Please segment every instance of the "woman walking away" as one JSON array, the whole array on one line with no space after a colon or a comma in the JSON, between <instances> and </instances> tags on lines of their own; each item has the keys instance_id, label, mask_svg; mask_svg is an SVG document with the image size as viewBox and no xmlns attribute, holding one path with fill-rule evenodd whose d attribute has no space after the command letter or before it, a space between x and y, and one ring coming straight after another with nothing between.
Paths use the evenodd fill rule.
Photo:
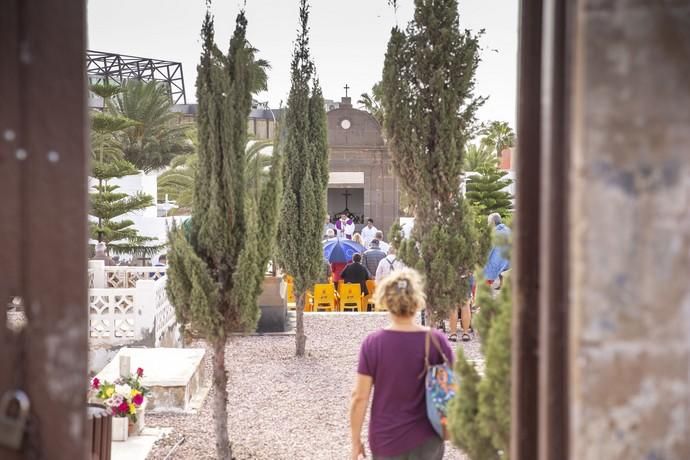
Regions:
<instances>
[{"instance_id":1,"label":"woman walking away","mask_svg":"<svg viewBox=\"0 0 690 460\"><path fill-rule=\"evenodd\" d=\"M350 415L352 442L352 460L363 458L366 454L360 437L372 386L374 390L369 427L369 442L373 460L441 460L444 452L444 443L432 426L427 417L424 374L425 368L425 346L427 334L432 333L442 353L452 361L453 354L446 337L438 331L432 331L414 322L415 314L425 306L422 282L419 274L413 270L405 268L391 273L381 281L374 294L375 304L384 306L389 312L391 323L384 329L371 333L364 341L361 347L355 387L352 396ZM429 349L429 361L431 365L444 363L443 356L435 346Z\"/></svg>"}]
</instances>

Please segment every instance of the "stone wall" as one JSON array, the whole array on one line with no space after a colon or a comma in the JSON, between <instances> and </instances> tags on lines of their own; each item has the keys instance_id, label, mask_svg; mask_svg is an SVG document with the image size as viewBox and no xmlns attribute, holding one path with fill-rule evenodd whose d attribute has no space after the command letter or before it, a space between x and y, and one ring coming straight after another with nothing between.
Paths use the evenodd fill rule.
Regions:
<instances>
[{"instance_id":1,"label":"stone wall","mask_svg":"<svg viewBox=\"0 0 690 460\"><path fill-rule=\"evenodd\" d=\"M638 2L610 0L578 2L572 128L573 147L571 237L571 421L570 458L581 460L686 460L690 458L690 227L690 8L688 2Z\"/></svg>"}]
</instances>

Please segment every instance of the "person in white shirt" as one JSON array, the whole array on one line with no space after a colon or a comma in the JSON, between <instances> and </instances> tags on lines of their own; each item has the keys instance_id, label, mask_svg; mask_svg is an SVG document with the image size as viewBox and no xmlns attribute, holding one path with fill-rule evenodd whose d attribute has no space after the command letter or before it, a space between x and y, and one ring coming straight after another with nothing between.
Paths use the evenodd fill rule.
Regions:
<instances>
[{"instance_id":1,"label":"person in white shirt","mask_svg":"<svg viewBox=\"0 0 690 460\"><path fill-rule=\"evenodd\" d=\"M325 244L327 242L336 238L335 230L330 228L328 229L327 229L325 237L323 241L322 240L322 244Z\"/></svg>"},{"instance_id":2,"label":"person in white shirt","mask_svg":"<svg viewBox=\"0 0 690 460\"><path fill-rule=\"evenodd\" d=\"M379 242L379 248L386 253L388 253L388 250L390 246L389 244L383 241L383 232L379 230L377 230L375 236L375 240L376 238Z\"/></svg>"},{"instance_id":3,"label":"person in white shirt","mask_svg":"<svg viewBox=\"0 0 690 460\"><path fill-rule=\"evenodd\" d=\"M376 238L376 234L378 230L374 225L373 219L369 218L367 221L367 225L361 229L361 235L364 241L364 246L369 248L370 242Z\"/></svg>"},{"instance_id":4,"label":"person in white shirt","mask_svg":"<svg viewBox=\"0 0 690 460\"><path fill-rule=\"evenodd\" d=\"M376 271L375 279L377 284L392 272L395 271L400 270L406 266L396 257L396 251L393 246L389 246L388 251L387 250L388 255L380 261Z\"/></svg>"},{"instance_id":5,"label":"person in white shirt","mask_svg":"<svg viewBox=\"0 0 690 460\"><path fill-rule=\"evenodd\" d=\"M323 236L326 237L329 229L334 231L335 233L336 225L331 222L330 215L327 215L325 219L324 227L323 232Z\"/></svg>"}]
</instances>

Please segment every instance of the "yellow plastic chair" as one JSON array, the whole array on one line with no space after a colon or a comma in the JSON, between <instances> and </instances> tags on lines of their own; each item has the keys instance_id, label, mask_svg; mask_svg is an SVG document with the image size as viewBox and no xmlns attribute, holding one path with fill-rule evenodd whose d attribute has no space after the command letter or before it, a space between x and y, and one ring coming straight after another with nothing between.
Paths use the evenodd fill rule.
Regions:
<instances>
[{"instance_id":1,"label":"yellow plastic chair","mask_svg":"<svg viewBox=\"0 0 690 460\"><path fill-rule=\"evenodd\" d=\"M314 311L313 304L314 306L314 296L313 296L311 291L308 290L305 295L305 300L304 311L306 312L310 312Z\"/></svg>"},{"instance_id":2,"label":"yellow plastic chair","mask_svg":"<svg viewBox=\"0 0 690 460\"><path fill-rule=\"evenodd\" d=\"M375 304L373 300L373 295L375 291L376 285L375 280L367 280L366 283L369 294L364 297L365 302L364 303L367 307L367 311L372 311L376 311Z\"/></svg>"},{"instance_id":3,"label":"yellow plastic chair","mask_svg":"<svg viewBox=\"0 0 690 460\"><path fill-rule=\"evenodd\" d=\"M287 304L288 310L296 310L297 300L295 296L294 289L294 285L291 281L291 278L288 278L287 283L286 295L287 297ZM312 311L312 302L313 298L310 292L308 290L305 296L304 311L307 312Z\"/></svg>"},{"instance_id":4,"label":"yellow plastic chair","mask_svg":"<svg viewBox=\"0 0 690 460\"><path fill-rule=\"evenodd\" d=\"M355 311L362 312L362 306L363 296L361 292L361 285L352 283L354 284L343 284L340 288L340 306L342 311Z\"/></svg>"},{"instance_id":5,"label":"yellow plastic chair","mask_svg":"<svg viewBox=\"0 0 690 460\"><path fill-rule=\"evenodd\" d=\"M313 306L313 311L317 312L320 311L335 311L336 309L335 291L334 286L331 282L327 284L318 284L314 285Z\"/></svg>"},{"instance_id":6,"label":"yellow plastic chair","mask_svg":"<svg viewBox=\"0 0 690 460\"><path fill-rule=\"evenodd\" d=\"M342 279L337 282L337 288L335 288L336 304L336 311L343 311L342 306L340 294L343 286L344 285L344 281Z\"/></svg>"},{"instance_id":7,"label":"yellow plastic chair","mask_svg":"<svg viewBox=\"0 0 690 460\"><path fill-rule=\"evenodd\" d=\"M294 292L294 286L292 282L288 279L287 284L286 294L287 298L287 306L289 310L296 310L296 300Z\"/></svg>"}]
</instances>

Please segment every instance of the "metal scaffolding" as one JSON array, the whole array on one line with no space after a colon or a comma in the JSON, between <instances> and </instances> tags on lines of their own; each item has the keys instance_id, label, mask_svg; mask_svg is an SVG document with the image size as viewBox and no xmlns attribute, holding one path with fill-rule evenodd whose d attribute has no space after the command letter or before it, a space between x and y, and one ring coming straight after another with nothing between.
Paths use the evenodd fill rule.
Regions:
<instances>
[{"instance_id":1,"label":"metal scaffolding","mask_svg":"<svg viewBox=\"0 0 690 460\"><path fill-rule=\"evenodd\" d=\"M87 50L86 54L87 64L87 73L92 83L103 82L114 84L120 84L129 79L136 79L144 81L156 81L165 82L168 86L171 99L173 104L186 104L186 99L182 66L181 63L156 59L139 57L99 51Z\"/></svg>"}]
</instances>

